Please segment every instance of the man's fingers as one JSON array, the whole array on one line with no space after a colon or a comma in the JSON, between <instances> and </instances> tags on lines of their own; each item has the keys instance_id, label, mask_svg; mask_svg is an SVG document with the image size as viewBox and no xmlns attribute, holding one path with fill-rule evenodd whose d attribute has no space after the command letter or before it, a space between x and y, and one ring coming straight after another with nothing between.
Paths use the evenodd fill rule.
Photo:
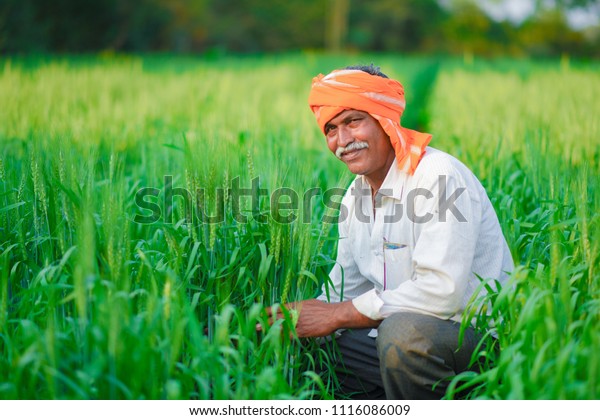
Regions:
<instances>
[{"instance_id":1,"label":"man's fingers","mask_svg":"<svg viewBox=\"0 0 600 420\"><path fill-rule=\"evenodd\" d=\"M278 305L269 306L264 308L268 316L273 316L273 312L274 313L278 315L281 314L281 306L277 304Z\"/></svg>"},{"instance_id":2,"label":"man's fingers","mask_svg":"<svg viewBox=\"0 0 600 420\"><path fill-rule=\"evenodd\" d=\"M267 318L268 325L271 326L274 322L273 316L275 315L276 319L279 319L283 317L283 314L282 314L280 305L272 305L274 306L269 306L264 308ZM261 323L257 323L256 326L256 331L261 333L264 329Z\"/></svg>"},{"instance_id":3,"label":"man's fingers","mask_svg":"<svg viewBox=\"0 0 600 420\"><path fill-rule=\"evenodd\" d=\"M288 309L297 311L299 313L301 310L303 302L301 301L297 302L293 302L289 304Z\"/></svg>"},{"instance_id":4,"label":"man's fingers","mask_svg":"<svg viewBox=\"0 0 600 420\"><path fill-rule=\"evenodd\" d=\"M292 302L284 305L278 304L272 305L274 306L265 307L266 314L271 317L275 314L278 320L284 316L284 313L288 313L291 310L298 310L299 312L301 306L301 302ZM285 307L285 312L284 310Z\"/></svg>"},{"instance_id":5,"label":"man's fingers","mask_svg":"<svg viewBox=\"0 0 600 420\"><path fill-rule=\"evenodd\" d=\"M269 326L273 325L276 320L283 319L287 316L290 316L290 311L294 311L299 313L303 302L291 302L284 305L277 304L270 306L264 308L266 314L268 318L267 321ZM263 325L257 322L256 327L256 331L260 332L265 330L264 329ZM292 314L292 318L294 317Z\"/></svg>"}]
</instances>

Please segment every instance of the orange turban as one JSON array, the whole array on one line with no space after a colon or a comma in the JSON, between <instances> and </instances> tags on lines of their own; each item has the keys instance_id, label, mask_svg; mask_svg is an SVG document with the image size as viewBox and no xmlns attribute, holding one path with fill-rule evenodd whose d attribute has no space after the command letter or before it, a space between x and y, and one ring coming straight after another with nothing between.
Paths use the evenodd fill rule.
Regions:
<instances>
[{"instance_id":1,"label":"orange turban","mask_svg":"<svg viewBox=\"0 0 600 420\"><path fill-rule=\"evenodd\" d=\"M397 165L402 171L413 174L432 136L428 134L419 132L402 127L400 123L401 116L405 108L404 91L403 87L398 81L370 74L360 70L335 70L325 77L321 74L313 79L312 87L308 101L321 129L325 133L325 125L338 114L346 110L351 109L367 112L379 122L385 132L389 137L396 156Z\"/></svg>"}]
</instances>

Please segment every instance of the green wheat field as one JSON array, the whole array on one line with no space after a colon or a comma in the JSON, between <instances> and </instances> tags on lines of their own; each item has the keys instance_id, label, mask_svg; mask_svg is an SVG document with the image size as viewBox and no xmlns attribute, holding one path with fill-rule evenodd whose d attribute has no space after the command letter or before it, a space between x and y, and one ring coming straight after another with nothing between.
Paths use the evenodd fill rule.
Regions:
<instances>
[{"instance_id":1,"label":"green wheat field","mask_svg":"<svg viewBox=\"0 0 600 420\"><path fill-rule=\"evenodd\" d=\"M405 85L408 106L402 124L435 134L430 145L459 157L480 178L494 204L517 266L509 284L486 300L473 302L468 321L482 328L494 319L498 341L486 336L481 348L482 369L456 376L447 396L492 399L599 399L600 390L600 64L563 61L485 60L383 55L343 56L300 53L286 55L251 57L98 56L2 58L0 66L0 399L336 399L336 381L328 369L336 353L325 351L316 340L292 340L294 313L274 322L263 312L266 306L316 296L335 259L337 208L328 195L347 187L353 176L329 151L306 103L312 76L351 64L374 62ZM234 183L247 191L246 197L231 197ZM152 208L161 216L149 223Z\"/></svg>"}]
</instances>

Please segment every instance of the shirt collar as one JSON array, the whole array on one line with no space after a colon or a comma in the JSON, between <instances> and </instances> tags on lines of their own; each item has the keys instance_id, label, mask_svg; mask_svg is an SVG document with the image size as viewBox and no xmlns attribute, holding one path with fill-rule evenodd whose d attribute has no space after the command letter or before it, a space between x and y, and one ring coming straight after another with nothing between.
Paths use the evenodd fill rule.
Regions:
<instances>
[{"instance_id":1,"label":"shirt collar","mask_svg":"<svg viewBox=\"0 0 600 420\"><path fill-rule=\"evenodd\" d=\"M383 196L389 197L397 200L401 200L402 196L403 188L406 178L408 175L404 172L399 169L395 158L379 190L379 194ZM368 184L364 176L361 176L364 184L368 185Z\"/></svg>"}]
</instances>

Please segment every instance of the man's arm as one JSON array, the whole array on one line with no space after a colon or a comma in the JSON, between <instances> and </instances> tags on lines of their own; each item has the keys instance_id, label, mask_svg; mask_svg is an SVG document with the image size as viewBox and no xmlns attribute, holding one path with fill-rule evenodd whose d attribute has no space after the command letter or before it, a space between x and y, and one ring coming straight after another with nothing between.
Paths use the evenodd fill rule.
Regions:
<instances>
[{"instance_id":1,"label":"man's arm","mask_svg":"<svg viewBox=\"0 0 600 420\"><path fill-rule=\"evenodd\" d=\"M352 216L355 204L355 197L347 192L342 201L342 206L348 210L348 217L338 222L338 230L339 236L336 261L323 287L323 291L319 298L300 301L287 304L288 309L295 309L298 315L296 326L297 337L318 337L330 335L337 329L346 328L373 328L378 326L381 321L372 319L360 313L353 304L351 299L361 295L373 287L361 274L352 254L351 247L352 240L348 226L348 221ZM354 182L348 189L354 188ZM267 311L271 315L271 308ZM278 316L282 316L279 312Z\"/></svg>"},{"instance_id":2,"label":"man's arm","mask_svg":"<svg viewBox=\"0 0 600 420\"><path fill-rule=\"evenodd\" d=\"M330 335L336 330L342 328L374 328L378 326L381 320L374 320L363 315L356 309L351 301L347 301L336 303L329 303L314 299L291 303L290 307L295 308L299 314L296 326L296 330L298 337L318 337Z\"/></svg>"}]
</instances>

